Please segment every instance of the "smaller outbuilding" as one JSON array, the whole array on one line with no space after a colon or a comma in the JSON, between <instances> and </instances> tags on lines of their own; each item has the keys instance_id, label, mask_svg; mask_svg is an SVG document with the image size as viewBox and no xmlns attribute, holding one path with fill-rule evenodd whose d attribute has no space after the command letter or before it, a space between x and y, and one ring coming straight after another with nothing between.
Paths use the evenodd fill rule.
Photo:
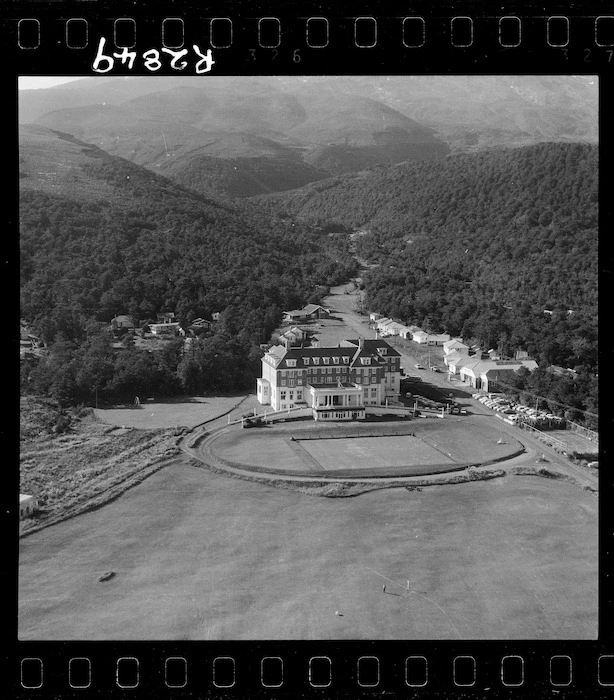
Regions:
<instances>
[{"instance_id":1,"label":"smaller outbuilding","mask_svg":"<svg viewBox=\"0 0 614 700\"><path fill-rule=\"evenodd\" d=\"M330 310L316 304L308 304L301 309L292 310L283 312L283 322L295 322L304 321L327 318L330 318Z\"/></svg>"},{"instance_id":2,"label":"smaller outbuilding","mask_svg":"<svg viewBox=\"0 0 614 700\"><path fill-rule=\"evenodd\" d=\"M469 354L469 346L463 343L459 338L453 338L443 343L443 350L445 355L449 355L455 353L467 355Z\"/></svg>"},{"instance_id":3,"label":"smaller outbuilding","mask_svg":"<svg viewBox=\"0 0 614 700\"><path fill-rule=\"evenodd\" d=\"M19 499L19 514L20 518L30 517L38 507L38 501L35 496L27 494L20 494Z\"/></svg>"},{"instance_id":4,"label":"smaller outbuilding","mask_svg":"<svg viewBox=\"0 0 614 700\"><path fill-rule=\"evenodd\" d=\"M149 324L150 331L154 335L160 336L165 335L185 335L185 331L183 330L178 322L167 322L163 323Z\"/></svg>"},{"instance_id":5,"label":"smaller outbuilding","mask_svg":"<svg viewBox=\"0 0 614 700\"><path fill-rule=\"evenodd\" d=\"M135 321L132 316L125 314L121 314L116 316L112 319L111 324L113 330L134 330L136 327Z\"/></svg>"}]
</instances>

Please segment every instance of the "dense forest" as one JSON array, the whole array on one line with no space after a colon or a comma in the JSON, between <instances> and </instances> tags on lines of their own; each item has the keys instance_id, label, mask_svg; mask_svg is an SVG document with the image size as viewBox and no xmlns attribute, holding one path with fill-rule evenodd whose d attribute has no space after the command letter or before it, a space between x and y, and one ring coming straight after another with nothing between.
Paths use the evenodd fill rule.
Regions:
<instances>
[{"instance_id":1,"label":"dense forest","mask_svg":"<svg viewBox=\"0 0 614 700\"><path fill-rule=\"evenodd\" d=\"M422 325L427 321L432 329L475 338L488 347L503 345L506 352L526 348L536 355L544 351L549 361L567 365L596 363L598 217L597 148L576 144L542 144L524 148L451 156L441 161L376 168L358 175L330 179L293 192L256 198L268 207L320 223L327 222L354 229L357 255L376 267L364 275L368 306L385 314ZM569 346L554 352L534 345L540 335L542 342ZM587 340L575 347L572 340Z\"/></svg>"},{"instance_id":2,"label":"dense forest","mask_svg":"<svg viewBox=\"0 0 614 700\"><path fill-rule=\"evenodd\" d=\"M66 403L91 402L92 391L103 400L127 399L135 395L238 390L251 386L258 369L259 348L279 322L282 310L321 299L325 287L347 280L359 272L352 252L369 265L362 277L368 308L406 322L464 337L509 357L524 349L544 367L556 365L577 370L573 386L558 375L525 379L524 391L565 392L571 406L591 412L597 411L597 148L589 145L554 143L449 156L438 160L384 166L322 180L293 191L248 199L208 198L189 188L69 136L37 127L26 133L20 152L21 315L48 350L42 359L22 362L23 390L48 394ZM188 346L174 341L153 352L127 336L119 350L108 343L109 322L116 314L128 314L146 324L162 311L174 311L183 325L221 311L220 322Z\"/></svg>"},{"instance_id":3,"label":"dense forest","mask_svg":"<svg viewBox=\"0 0 614 700\"><path fill-rule=\"evenodd\" d=\"M497 149L476 154L453 155L437 162L380 167L357 175L326 180L292 192L257 198L267 206L316 222L328 221L353 230L357 255L373 266L363 276L367 306L381 313L411 323L470 339L487 349L496 348L506 357L524 349L544 367L555 365L577 369L575 406L596 408L597 390L594 378L598 370L598 176L597 148L589 145L549 143L515 149Z\"/></svg>"},{"instance_id":4,"label":"dense forest","mask_svg":"<svg viewBox=\"0 0 614 700\"><path fill-rule=\"evenodd\" d=\"M253 384L261 344L280 321L282 310L320 299L323 284L338 283L356 274L357 265L350 253L346 236L332 236L312 226L295 224L263 213L256 205L209 200L124 160L91 150L80 166L80 173L113 193L100 199L65 186L56 194L31 186L23 177L20 200L21 316L44 342L49 353L41 360L22 363L23 387L69 402L90 399L94 386L102 399L154 393L242 389ZM188 353L172 342L163 352L150 352L127 341L120 351L111 349L105 332L115 314L129 314L142 321L155 321L157 312L175 311L181 324L222 312L214 332L196 340Z\"/></svg>"}]
</instances>

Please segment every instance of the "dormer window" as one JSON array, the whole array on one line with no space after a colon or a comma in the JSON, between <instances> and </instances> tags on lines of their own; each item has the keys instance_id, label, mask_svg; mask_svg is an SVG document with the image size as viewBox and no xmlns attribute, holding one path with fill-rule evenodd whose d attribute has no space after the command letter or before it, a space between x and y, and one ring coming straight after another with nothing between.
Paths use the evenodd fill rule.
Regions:
<instances>
[{"instance_id":1,"label":"dormer window","mask_svg":"<svg viewBox=\"0 0 614 700\"><path fill-rule=\"evenodd\" d=\"M345 356L344 355L343 360L344 364L349 364L349 357Z\"/></svg>"},{"instance_id":2,"label":"dormer window","mask_svg":"<svg viewBox=\"0 0 614 700\"><path fill-rule=\"evenodd\" d=\"M333 363L335 364L339 364L339 357L333 357Z\"/></svg>"},{"instance_id":3,"label":"dormer window","mask_svg":"<svg viewBox=\"0 0 614 700\"><path fill-rule=\"evenodd\" d=\"M309 359L310 358L306 357L301 358L303 359L303 363L306 365L310 364L309 363Z\"/></svg>"},{"instance_id":4,"label":"dormer window","mask_svg":"<svg viewBox=\"0 0 614 700\"><path fill-rule=\"evenodd\" d=\"M287 366L290 367L295 367L296 365L296 359L288 359L287 362Z\"/></svg>"},{"instance_id":5,"label":"dormer window","mask_svg":"<svg viewBox=\"0 0 614 700\"><path fill-rule=\"evenodd\" d=\"M371 362L371 358L369 357L365 357L361 358L361 364L365 365L369 365Z\"/></svg>"},{"instance_id":6,"label":"dormer window","mask_svg":"<svg viewBox=\"0 0 614 700\"><path fill-rule=\"evenodd\" d=\"M324 357L323 359L323 363L327 365L329 364L330 360L330 358L328 357Z\"/></svg>"},{"instance_id":7,"label":"dormer window","mask_svg":"<svg viewBox=\"0 0 614 700\"><path fill-rule=\"evenodd\" d=\"M314 357L313 360L314 364L317 365L319 364L319 359L321 358L317 357Z\"/></svg>"},{"instance_id":8,"label":"dormer window","mask_svg":"<svg viewBox=\"0 0 614 700\"><path fill-rule=\"evenodd\" d=\"M387 354L387 348L382 347L377 349L378 353L383 355Z\"/></svg>"}]
</instances>

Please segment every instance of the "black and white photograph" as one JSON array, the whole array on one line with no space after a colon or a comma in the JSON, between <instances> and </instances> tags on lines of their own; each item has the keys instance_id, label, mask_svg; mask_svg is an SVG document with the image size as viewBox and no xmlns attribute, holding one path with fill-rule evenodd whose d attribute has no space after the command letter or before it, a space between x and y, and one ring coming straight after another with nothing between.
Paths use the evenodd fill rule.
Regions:
<instances>
[{"instance_id":1,"label":"black and white photograph","mask_svg":"<svg viewBox=\"0 0 614 700\"><path fill-rule=\"evenodd\" d=\"M27 75L18 79L20 366L18 633L19 641L206 640L596 640L598 635L599 530L598 267L599 75L212 75Z\"/></svg>"}]
</instances>

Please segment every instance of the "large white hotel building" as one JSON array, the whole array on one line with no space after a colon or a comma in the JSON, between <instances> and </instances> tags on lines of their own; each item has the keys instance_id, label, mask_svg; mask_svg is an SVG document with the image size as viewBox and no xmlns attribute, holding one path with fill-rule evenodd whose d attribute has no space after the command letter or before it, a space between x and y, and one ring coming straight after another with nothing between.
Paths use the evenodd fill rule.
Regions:
<instances>
[{"instance_id":1,"label":"large white hotel building","mask_svg":"<svg viewBox=\"0 0 614 700\"><path fill-rule=\"evenodd\" d=\"M347 340L334 347L291 347L275 346L269 349L262 358L262 377L257 380L257 398L262 405L270 405L275 412L297 408L312 408L314 420L360 419L365 417L365 406L385 404L387 398L397 397L400 390L400 354L385 341L380 339L369 340L361 339Z\"/></svg>"}]
</instances>

